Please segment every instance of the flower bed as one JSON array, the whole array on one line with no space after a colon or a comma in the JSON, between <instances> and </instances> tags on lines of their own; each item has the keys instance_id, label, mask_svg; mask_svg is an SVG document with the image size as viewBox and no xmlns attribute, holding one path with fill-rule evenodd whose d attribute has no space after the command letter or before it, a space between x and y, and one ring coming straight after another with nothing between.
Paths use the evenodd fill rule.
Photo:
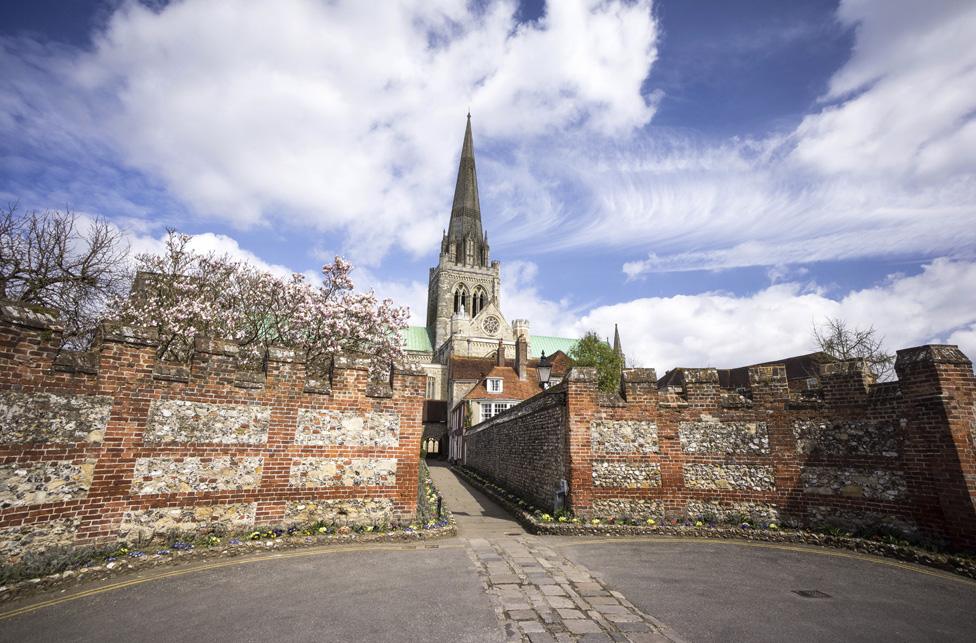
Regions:
<instances>
[{"instance_id":1,"label":"flower bed","mask_svg":"<svg viewBox=\"0 0 976 643\"><path fill-rule=\"evenodd\" d=\"M424 464L421 468L421 489L428 506L418 508L418 521L400 528L381 525L354 527L320 522L300 527L261 527L233 533L172 533L164 540L138 544L56 548L40 554L26 556L15 564L0 566L0 603L31 593L91 580L101 580L132 571L186 562L197 562L215 558L236 556L265 551L275 551L319 546L370 543L406 542L456 536L456 526L453 516L444 508L439 515L433 515L427 508L443 506Z\"/></svg>"},{"instance_id":2,"label":"flower bed","mask_svg":"<svg viewBox=\"0 0 976 643\"><path fill-rule=\"evenodd\" d=\"M585 521L567 514L551 515L543 512L497 484L462 466L454 466L456 472L510 512L531 533L545 535L579 536L651 536L694 537L814 545L843 549L920 564L976 579L976 557L934 551L904 543L859 538L839 533L822 533L797 529L787 529L775 523L760 526L747 523L736 525L711 525L699 520L690 520L676 524L665 524L655 519L636 520L621 525L616 517L595 518Z\"/></svg>"}]
</instances>

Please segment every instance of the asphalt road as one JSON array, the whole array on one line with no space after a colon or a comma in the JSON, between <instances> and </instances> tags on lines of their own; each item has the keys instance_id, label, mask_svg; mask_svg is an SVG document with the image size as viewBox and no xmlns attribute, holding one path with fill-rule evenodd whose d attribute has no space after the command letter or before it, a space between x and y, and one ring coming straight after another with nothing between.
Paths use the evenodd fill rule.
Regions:
<instances>
[{"instance_id":1,"label":"asphalt road","mask_svg":"<svg viewBox=\"0 0 976 643\"><path fill-rule=\"evenodd\" d=\"M0 642L11 641L263 641L406 641L495 642L506 638L474 562L477 548L500 542L503 551L529 544L550 547L670 628L670 632L689 641L973 641L976 630L976 582L923 568L828 549L775 547L725 541L644 539L609 539L529 536L488 499L439 466L431 472L450 507L456 510L461 537L418 544L381 544L288 551L275 558L242 557L178 568L182 575L158 578L175 568L145 572L147 581L111 588L144 577L122 577L84 596L72 597L93 587L74 588L0 606ZM8 617L4 614L54 600L62 601ZM793 590L815 590L827 596L804 599Z\"/></svg>"},{"instance_id":2,"label":"asphalt road","mask_svg":"<svg viewBox=\"0 0 976 643\"><path fill-rule=\"evenodd\" d=\"M0 621L0 641L80 641L119 642L146 641L406 641L481 642L504 641L504 636L466 552L455 538L453 547L441 542L437 549L391 550L343 551L230 566L147 583L86 597Z\"/></svg>"},{"instance_id":3,"label":"asphalt road","mask_svg":"<svg viewBox=\"0 0 976 643\"><path fill-rule=\"evenodd\" d=\"M667 624L680 636L695 642L726 641L976 641L976 582L912 566L910 570L872 560L847 557L834 550L793 551L735 543L707 541L684 542L619 540L612 542L564 543L556 549L574 562L582 564L641 609ZM803 598L793 590L818 590L830 598Z\"/></svg>"}]
</instances>

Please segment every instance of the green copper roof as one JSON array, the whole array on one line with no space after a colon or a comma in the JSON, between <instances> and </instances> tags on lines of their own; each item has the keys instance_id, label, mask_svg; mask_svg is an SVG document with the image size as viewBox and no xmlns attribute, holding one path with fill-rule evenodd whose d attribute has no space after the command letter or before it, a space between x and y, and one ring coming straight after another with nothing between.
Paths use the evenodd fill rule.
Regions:
<instances>
[{"instance_id":1,"label":"green copper roof","mask_svg":"<svg viewBox=\"0 0 976 643\"><path fill-rule=\"evenodd\" d=\"M540 357L542 352L550 355L560 350L568 354L577 343L578 339L536 335L530 335L530 349L532 357ZM420 326L409 326L401 332L405 342L405 351L432 352L432 344L426 327Z\"/></svg>"},{"instance_id":2,"label":"green copper roof","mask_svg":"<svg viewBox=\"0 0 976 643\"><path fill-rule=\"evenodd\" d=\"M405 350L410 351L419 351L432 352L432 344L426 327L420 326L409 326L401 332L405 342Z\"/></svg>"},{"instance_id":3,"label":"green copper roof","mask_svg":"<svg viewBox=\"0 0 976 643\"><path fill-rule=\"evenodd\" d=\"M567 355L577 343L577 339L535 335L530 335L530 353L532 357L540 357L542 352L551 355L557 351L562 350Z\"/></svg>"}]
</instances>

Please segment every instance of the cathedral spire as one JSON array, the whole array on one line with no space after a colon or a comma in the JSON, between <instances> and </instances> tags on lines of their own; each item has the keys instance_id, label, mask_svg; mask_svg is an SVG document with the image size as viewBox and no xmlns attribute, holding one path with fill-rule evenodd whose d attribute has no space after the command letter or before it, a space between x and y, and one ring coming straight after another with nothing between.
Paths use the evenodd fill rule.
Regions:
<instances>
[{"instance_id":1,"label":"cathedral spire","mask_svg":"<svg viewBox=\"0 0 976 643\"><path fill-rule=\"evenodd\" d=\"M613 348L614 352L618 355L623 355L622 346L618 326L615 322L615 330L614 335Z\"/></svg>"},{"instance_id":2,"label":"cathedral spire","mask_svg":"<svg viewBox=\"0 0 976 643\"><path fill-rule=\"evenodd\" d=\"M448 233L449 242L455 243L456 253L452 260L458 263L477 265L487 265L487 258L482 227L470 114L469 112L464 136Z\"/></svg>"}]
</instances>

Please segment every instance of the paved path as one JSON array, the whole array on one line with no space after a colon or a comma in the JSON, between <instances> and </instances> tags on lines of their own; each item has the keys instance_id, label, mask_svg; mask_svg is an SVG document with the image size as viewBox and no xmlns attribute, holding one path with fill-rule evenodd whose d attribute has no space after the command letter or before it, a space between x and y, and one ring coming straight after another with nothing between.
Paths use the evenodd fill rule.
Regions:
<instances>
[{"instance_id":1,"label":"paved path","mask_svg":"<svg viewBox=\"0 0 976 643\"><path fill-rule=\"evenodd\" d=\"M445 466L431 462L431 477L457 521L460 535L471 552L496 613L510 640L537 643L560 641L669 641L649 616L641 613L621 594L601 583L582 565L572 562L546 545L544 539L530 536L501 509L479 491L456 476Z\"/></svg>"},{"instance_id":2,"label":"paved path","mask_svg":"<svg viewBox=\"0 0 976 643\"><path fill-rule=\"evenodd\" d=\"M381 544L303 549L151 571L94 587L90 585L0 607L0 641L434 641L499 643L514 641L655 641L683 638L690 641L971 640L976 627L976 583L931 570L838 551L697 540L568 538L529 536L499 508L444 467L434 465L431 474L458 520L460 538L411 544ZM818 590L829 597L801 598L791 590Z\"/></svg>"}]
</instances>

